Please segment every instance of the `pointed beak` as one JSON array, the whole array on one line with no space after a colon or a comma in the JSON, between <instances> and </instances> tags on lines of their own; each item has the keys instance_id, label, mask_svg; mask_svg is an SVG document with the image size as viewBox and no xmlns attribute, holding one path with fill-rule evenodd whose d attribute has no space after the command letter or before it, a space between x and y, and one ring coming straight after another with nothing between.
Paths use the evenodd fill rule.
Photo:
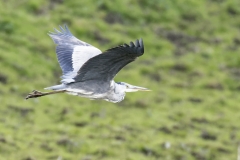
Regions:
<instances>
[{"instance_id":1,"label":"pointed beak","mask_svg":"<svg viewBox=\"0 0 240 160\"><path fill-rule=\"evenodd\" d=\"M126 92L130 92L143 91L152 91L146 88L137 86L131 86L133 85L129 86L128 87L127 89L126 87Z\"/></svg>"}]
</instances>

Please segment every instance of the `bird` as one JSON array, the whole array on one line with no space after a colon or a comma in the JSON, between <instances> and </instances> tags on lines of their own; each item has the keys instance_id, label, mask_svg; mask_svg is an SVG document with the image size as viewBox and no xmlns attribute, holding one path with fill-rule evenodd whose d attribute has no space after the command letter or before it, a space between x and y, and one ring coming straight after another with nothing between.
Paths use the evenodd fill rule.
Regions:
<instances>
[{"instance_id":1,"label":"bird","mask_svg":"<svg viewBox=\"0 0 240 160\"><path fill-rule=\"evenodd\" d=\"M120 102L124 99L126 92L146 91L150 91L149 89L142 87L132 85L125 82L116 82L113 80L117 73L125 66L136 59L144 54L144 46L142 38L136 40L135 43L131 42L130 41L129 45L125 43L109 49L103 52L97 48L87 43L76 38L69 30L67 25L59 26L60 29L54 29L54 32L49 32L48 34L56 45L56 53L58 61L62 71L61 84L48 87L43 89L53 90L49 92L42 92L34 90L26 96L26 99L40 97L53 94L62 93L66 93L95 100L104 100L115 103Z\"/></svg>"}]
</instances>

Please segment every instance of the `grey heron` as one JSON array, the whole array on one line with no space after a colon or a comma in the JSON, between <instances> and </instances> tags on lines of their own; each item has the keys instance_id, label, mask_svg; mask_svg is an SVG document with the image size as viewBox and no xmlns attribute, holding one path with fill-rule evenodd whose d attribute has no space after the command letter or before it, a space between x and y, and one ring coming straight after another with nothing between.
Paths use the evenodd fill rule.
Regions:
<instances>
[{"instance_id":1,"label":"grey heron","mask_svg":"<svg viewBox=\"0 0 240 160\"><path fill-rule=\"evenodd\" d=\"M131 85L127 83L123 82L115 82L113 79L118 72L125 66L136 59L138 57L143 55L144 51L144 45L142 39L138 40L134 43L120 45L102 52L97 48L91 45L76 38L70 31L66 25L63 27L60 26L60 30L55 29L55 32L49 32L49 35L52 39L56 45L56 52L59 63L63 73L62 77L61 84L45 88L46 89L54 91L49 92L42 92L34 90L27 95L26 99L39 97L47 95L66 92L66 93L92 99L101 99L115 103L119 102L123 100L126 92L149 91L147 88Z\"/></svg>"}]
</instances>

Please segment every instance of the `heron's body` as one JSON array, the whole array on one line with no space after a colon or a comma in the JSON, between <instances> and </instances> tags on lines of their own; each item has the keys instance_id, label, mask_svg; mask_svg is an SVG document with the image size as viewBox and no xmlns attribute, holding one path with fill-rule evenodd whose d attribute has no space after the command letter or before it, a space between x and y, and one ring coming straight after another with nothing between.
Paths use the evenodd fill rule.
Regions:
<instances>
[{"instance_id":1,"label":"heron's body","mask_svg":"<svg viewBox=\"0 0 240 160\"><path fill-rule=\"evenodd\" d=\"M65 92L69 94L75 95L92 99L101 99L115 103L123 100L126 92L132 92L141 90L146 92L148 89L141 87L135 86L122 82L115 83L113 79L115 76L124 66L133 61L138 57L142 55L144 51L143 42L142 40L136 40L135 44L130 41L130 45L124 44L108 50L102 53L100 50L95 47L80 40L73 36L66 26L64 28L60 27L61 32L55 29L56 33L50 33L49 35L57 45L56 50L58 61L63 72L62 81L61 79L62 84L45 88L46 89L53 90L53 92L44 93L37 91L29 94L26 98L33 98L57 93L61 93Z\"/></svg>"},{"instance_id":2,"label":"heron's body","mask_svg":"<svg viewBox=\"0 0 240 160\"><path fill-rule=\"evenodd\" d=\"M57 91L66 91L66 93L77 96L93 99L93 100L102 99L114 103L122 101L124 99L125 93L123 88L125 88L125 86L114 82L113 80L110 84L105 86L101 85L95 81L93 80L94 81L79 82L67 84L63 84L50 87L44 89L49 89ZM92 85L89 85L89 83L92 83Z\"/></svg>"}]
</instances>

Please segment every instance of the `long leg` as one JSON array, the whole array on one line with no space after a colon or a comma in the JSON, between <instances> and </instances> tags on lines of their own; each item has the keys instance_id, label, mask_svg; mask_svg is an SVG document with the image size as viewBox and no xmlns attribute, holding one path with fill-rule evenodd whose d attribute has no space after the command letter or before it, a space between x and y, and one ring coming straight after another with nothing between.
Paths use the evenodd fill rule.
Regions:
<instances>
[{"instance_id":1,"label":"long leg","mask_svg":"<svg viewBox=\"0 0 240 160\"><path fill-rule=\"evenodd\" d=\"M48 95L53 94L62 93L66 92L66 90L54 91L50 92L46 92L44 93L39 91L33 90L32 92L27 95L25 99L34 98L35 98Z\"/></svg>"}]
</instances>

